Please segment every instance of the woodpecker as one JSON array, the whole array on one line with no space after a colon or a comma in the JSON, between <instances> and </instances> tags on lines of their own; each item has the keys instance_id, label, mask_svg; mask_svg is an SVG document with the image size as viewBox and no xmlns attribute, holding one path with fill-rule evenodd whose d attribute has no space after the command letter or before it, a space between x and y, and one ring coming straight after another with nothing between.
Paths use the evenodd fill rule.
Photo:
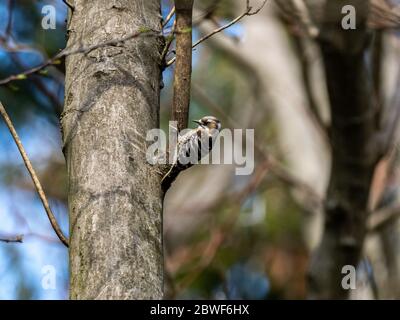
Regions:
<instances>
[{"instance_id":1,"label":"woodpecker","mask_svg":"<svg viewBox=\"0 0 400 320\"><path fill-rule=\"evenodd\" d=\"M221 124L220 120L213 116L206 116L198 120L192 120L199 125L197 128L191 130L183 135L178 136L177 148L173 163L169 171L162 179L161 183L174 172L179 172L184 170L199 162L199 161L211 151L215 141L221 129Z\"/></svg>"}]
</instances>

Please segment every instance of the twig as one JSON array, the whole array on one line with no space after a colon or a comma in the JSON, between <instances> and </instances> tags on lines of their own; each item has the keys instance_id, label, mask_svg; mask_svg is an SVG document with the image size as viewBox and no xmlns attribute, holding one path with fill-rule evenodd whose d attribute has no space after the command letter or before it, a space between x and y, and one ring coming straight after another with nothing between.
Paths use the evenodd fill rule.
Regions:
<instances>
[{"instance_id":1,"label":"twig","mask_svg":"<svg viewBox=\"0 0 400 320\"><path fill-rule=\"evenodd\" d=\"M246 11L234 19L230 22L214 30L208 34L199 39L197 42L195 42L192 48L193 49L203 42L216 34L221 32L228 28L237 23L245 17L247 16L251 16L257 14L265 5L267 1L268 0L264 0L260 7L254 11L252 11L252 8L249 1L247 1L247 4ZM176 57L173 58L167 62L166 66L170 66L171 65L176 61Z\"/></svg>"},{"instance_id":2,"label":"twig","mask_svg":"<svg viewBox=\"0 0 400 320\"><path fill-rule=\"evenodd\" d=\"M0 242L11 243L23 243L23 235L18 235L14 237L8 237L6 238L0 237Z\"/></svg>"},{"instance_id":3,"label":"twig","mask_svg":"<svg viewBox=\"0 0 400 320\"><path fill-rule=\"evenodd\" d=\"M385 207L377 211L372 213L369 217L367 223L367 230L370 232L376 232L383 228L385 226L389 224L394 221L400 217L400 206L393 206L391 207Z\"/></svg>"},{"instance_id":4,"label":"twig","mask_svg":"<svg viewBox=\"0 0 400 320\"><path fill-rule=\"evenodd\" d=\"M68 240L63 234L51 210L48 202L42 187L36 173L33 168L31 163L25 151L21 141L2 103L0 101L0 112L14 140L23 159L25 165L31 177L45 210L51 224L54 230L58 237L64 245L68 247Z\"/></svg>"},{"instance_id":5,"label":"twig","mask_svg":"<svg viewBox=\"0 0 400 320\"><path fill-rule=\"evenodd\" d=\"M166 27L166 26L172 18L174 16L175 12L175 6L173 6L169 13L163 22L162 26L164 27L162 28Z\"/></svg>"},{"instance_id":6,"label":"twig","mask_svg":"<svg viewBox=\"0 0 400 320\"><path fill-rule=\"evenodd\" d=\"M214 15L222 0L214 0L206 9L195 17L193 19L193 26L196 26L205 20L210 19L212 20Z\"/></svg>"},{"instance_id":7,"label":"twig","mask_svg":"<svg viewBox=\"0 0 400 320\"><path fill-rule=\"evenodd\" d=\"M299 57L301 69L301 73L304 85L304 89L308 102L309 106L306 110L309 116L311 121L312 121L324 140L329 144L329 125L325 124L324 120L322 117L318 103L315 98L311 72L312 65L315 60L315 57L310 55L310 50L313 43L306 38L299 37L293 33L293 40Z\"/></svg>"},{"instance_id":8,"label":"twig","mask_svg":"<svg viewBox=\"0 0 400 320\"><path fill-rule=\"evenodd\" d=\"M69 4L67 0L62 0L66 6L68 6L71 10L72 11L76 10L75 9L75 7L70 4Z\"/></svg>"},{"instance_id":9,"label":"twig","mask_svg":"<svg viewBox=\"0 0 400 320\"><path fill-rule=\"evenodd\" d=\"M96 49L106 46L115 46L122 43L140 36L162 36L161 32L149 29L143 28L143 30L135 31L135 32L120 39L115 39L107 41L103 43L93 45L85 46L80 46L76 49L75 46L68 47L59 52L58 54L53 57L48 59L41 64L37 66L18 74L11 75L1 80L0 81L0 86L7 84L12 81L25 79L28 75L34 74L40 71L48 66L58 63L59 60L67 56L82 53L86 54Z\"/></svg>"},{"instance_id":10,"label":"twig","mask_svg":"<svg viewBox=\"0 0 400 320\"><path fill-rule=\"evenodd\" d=\"M48 89L48 88L42 80L41 77L35 75L33 76L32 77L32 81L34 85L40 91L48 98L55 112L55 113L59 115L62 111L63 107L58 97L53 91ZM8 54L12 60L20 70L24 70L26 67L19 57L19 55L12 53Z\"/></svg>"},{"instance_id":11,"label":"twig","mask_svg":"<svg viewBox=\"0 0 400 320\"><path fill-rule=\"evenodd\" d=\"M371 11L368 23L371 28L379 30L390 29L395 29L399 27L400 22L400 18L397 10L393 9L397 7L394 6L387 2L389 1L373 0L371 2Z\"/></svg>"},{"instance_id":12,"label":"twig","mask_svg":"<svg viewBox=\"0 0 400 320\"><path fill-rule=\"evenodd\" d=\"M312 20L308 9L304 1L302 0L292 0L293 5L296 10L298 14L299 20L303 27L306 32L307 36L311 38L316 38L320 34L319 30L315 25Z\"/></svg>"},{"instance_id":13,"label":"twig","mask_svg":"<svg viewBox=\"0 0 400 320\"><path fill-rule=\"evenodd\" d=\"M172 44L173 43L176 26L176 21L174 21L171 31L171 34L167 37L165 46L161 55L161 59L163 66L165 66L166 58L168 54L170 48Z\"/></svg>"}]
</instances>

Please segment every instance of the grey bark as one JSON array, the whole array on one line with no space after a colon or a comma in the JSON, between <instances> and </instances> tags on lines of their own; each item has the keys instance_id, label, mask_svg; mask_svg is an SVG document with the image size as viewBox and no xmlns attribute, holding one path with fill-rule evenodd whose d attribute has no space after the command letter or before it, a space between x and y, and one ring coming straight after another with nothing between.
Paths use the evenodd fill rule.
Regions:
<instances>
[{"instance_id":1,"label":"grey bark","mask_svg":"<svg viewBox=\"0 0 400 320\"><path fill-rule=\"evenodd\" d=\"M161 177L154 168L146 162L143 140L148 130L159 127L160 63L162 44L161 38L143 36L112 46L103 46L85 54L77 54L66 58L66 86L64 111L62 117L63 140L69 179L70 247L70 299L158 299L163 297L162 210L163 193L160 186ZM79 45L87 46L125 37L140 30L161 30L160 0L100 0L96 1L82 0L69 1L74 8L68 19L68 46Z\"/></svg>"}]
</instances>

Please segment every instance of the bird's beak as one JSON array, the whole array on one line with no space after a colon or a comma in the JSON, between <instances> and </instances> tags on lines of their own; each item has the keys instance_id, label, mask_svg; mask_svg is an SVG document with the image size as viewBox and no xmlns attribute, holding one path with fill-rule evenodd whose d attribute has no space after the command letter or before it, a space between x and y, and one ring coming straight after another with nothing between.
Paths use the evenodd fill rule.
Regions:
<instances>
[{"instance_id":1,"label":"bird's beak","mask_svg":"<svg viewBox=\"0 0 400 320\"><path fill-rule=\"evenodd\" d=\"M198 124L201 125L201 124L200 120L194 120L192 121Z\"/></svg>"}]
</instances>

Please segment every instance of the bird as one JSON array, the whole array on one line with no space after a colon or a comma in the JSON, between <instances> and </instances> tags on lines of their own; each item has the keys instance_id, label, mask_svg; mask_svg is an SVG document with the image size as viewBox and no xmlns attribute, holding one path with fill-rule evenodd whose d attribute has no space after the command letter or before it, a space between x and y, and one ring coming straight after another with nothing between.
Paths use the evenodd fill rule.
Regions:
<instances>
[{"instance_id":1,"label":"bird","mask_svg":"<svg viewBox=\"0 0 400 320\"><path fill-rule=\"evenodd\" d=\"M219 119L213 116L205 116L198 120L193 120L193 122L197 124L197 128L192 129L186 133L178 136L177 148L173 162L170 169L164 176L161 181L162 184L168 176L176 176L179 172L184 170L199 162L205 156L210 152L221 129L221 123Z\"/></svg>"}]
</instances>

